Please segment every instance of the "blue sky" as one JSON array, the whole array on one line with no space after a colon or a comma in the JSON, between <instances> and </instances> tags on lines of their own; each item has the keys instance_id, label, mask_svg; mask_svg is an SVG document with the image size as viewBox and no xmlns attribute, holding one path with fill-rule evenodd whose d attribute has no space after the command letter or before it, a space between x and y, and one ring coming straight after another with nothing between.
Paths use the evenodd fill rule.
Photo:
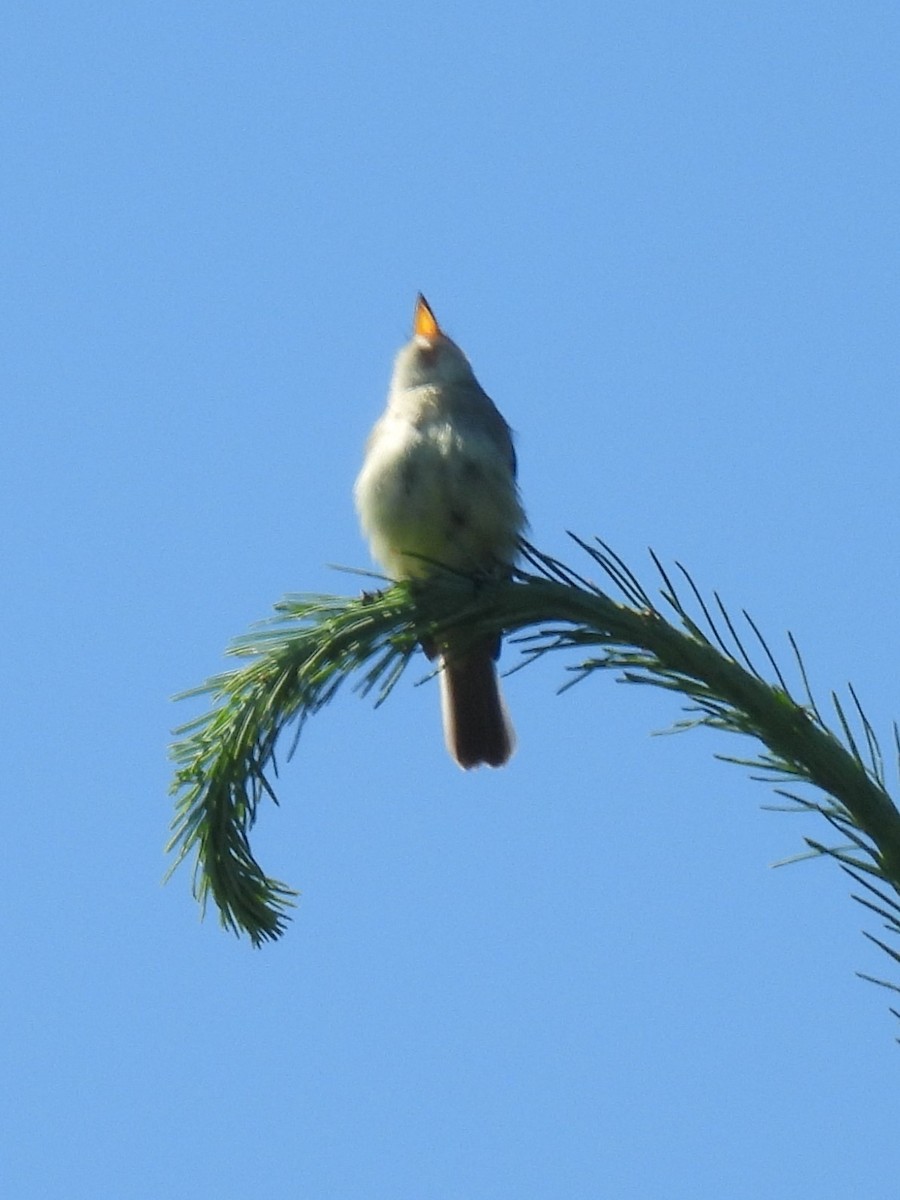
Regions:
<instances>
[{"instance_id":1,"label":"blue sky","mask_svg":"<svg viewBox=\"0 0 900 1200\"><path fill-rule=\"evenodd\" d=\"M713 755L749 749L705 734L651 739L680 715L673 698L598 678L558 697L562 658L516 674L505 685L521 744L507 770L462 775L441 747L436 687L406 680L380 711L348 692L309 725L253 843L266 868L303 891L289 935L259 953L198 917L185 870L163 889L170 728L196 711L169 698L222 668L222 650L286 592L355 589L331 564L370 566L352 509L351 486L420 288L518 433L521 483L535 543L585 569L564 531L602 535L652 584L647 545L756 618L784 663L791 628L821 697L852 680L885 743L898 710L897 524L900 14L892 3L460 5L223 3L13 4L5 18L0 85L4 518L7 778L0 1184L16 1200L116 1200L271 1192L313 1199L504 1200L508 1197L894 1197L900 1164L897 1027L884 994L853 974L889 968L858 932L872 927L837 870L821 863L769 870L821 827L759 808L771 796Z\"/></svg>"}]
</instances>

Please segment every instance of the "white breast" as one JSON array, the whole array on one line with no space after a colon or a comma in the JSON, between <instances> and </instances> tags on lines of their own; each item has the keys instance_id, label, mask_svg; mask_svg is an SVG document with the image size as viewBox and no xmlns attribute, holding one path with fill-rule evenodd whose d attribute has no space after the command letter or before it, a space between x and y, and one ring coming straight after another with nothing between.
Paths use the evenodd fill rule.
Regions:
<instances>
[{"instance_id":1,"label":"white breast","mask_svg":"<svg viewBox=\"0 0 900 1200\"><path fill-rule=\"evenodd\" d=\"M470 572L508 567L515 560L517 541L525 523L506 449L479 421L457 411L450 420L439 403L426 403L390 407L371 434L365 462L355 488L356 504L374 555L395 579L428 573L429 561Z\"/></svg>"}]
</instances>

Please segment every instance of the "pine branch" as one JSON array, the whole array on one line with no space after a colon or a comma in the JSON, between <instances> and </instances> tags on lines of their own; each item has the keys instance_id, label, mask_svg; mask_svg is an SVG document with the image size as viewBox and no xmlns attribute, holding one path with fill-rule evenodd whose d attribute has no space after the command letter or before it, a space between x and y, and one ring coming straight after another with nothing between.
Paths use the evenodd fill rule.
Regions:
<instances>
[{"instance_id":1,"label":"pine branch","mask_svg":"<svg viewBox=\"0 0 900 1200\"><path fill-rule=\"evenodd\" d=\"M688 589L690 609L655 556L663 602L675 615L668 621L629 568L603 543L574 538L620 600L557 560L523 544L526 567L506 582L475 580L442 570L426 583L394 585L384 591L355 598L291 596L276 606L276 616L230 648L229 654L249 661L187 694L211 696L212 710L179 729L174 747L176 812L169 849L176 855L173 867L195 854L194 891L203 906L211 896L224 925L259 945L282 934L296 892L266 875L251 853L249 835L264 797L275 800L276 745L291 726L295 743L305 720L327 704L345 681L354 676L357 689L382 701L400 677L423 637L438 638L450 631L474 639L502 631L522 648L523 665L558 649L579 652L581 660L570 668L569 687L601 669L616 669L623 680L674 690L687 700L688 715L675 728L702 726L752 737L762 748L751 759L732 759L766 782L809 785L819 794L814 800L776 788L793 810L819 814L845 839L841 847L806 838L810 854L834 857L872 895L855 899L885 918L890 933L899 934L900 814L887 793L881 751L873 728L851 688L852 710L832 696L840 732L828 728L813 698L803 662L791 637L804 699L796 700L758 627L744 614L751 635L774 682L767 680L718 595L710 606L683 567L677 568ZM897 952L875 939L893 958Z\"/></svg>"},{"instance_id":2,"label":"pine branch","mask_svg":"<svg viewBox=\"0 0 900 1200\"><path fill-rule=\"evenodd\" d=\"M176 767L171 790L176 797L176 813L167 850L176 854L169 876L191 852L195 852L194 892L204 909L211 896L225 928L248 934L256 946L279 937L296 893L285 884L266 875L250 851L249 832L255 822L260 801L266 796L278 803L270 778L278 775L274 750L283 732L293 723L297 739L304 721L327 704L350 673L367 666L361 686L364 693L380 685L386 694L415 650L415 632L409 628L409 599L398 586L391 591L350 600L320 596L288 598L275 607L277 616L230 646L229 655L252 659L249 664L216 676L178 699L209 695L214 705L208 713L175 730L180 737L170 751Z\"/></svg>"}]
</instances>

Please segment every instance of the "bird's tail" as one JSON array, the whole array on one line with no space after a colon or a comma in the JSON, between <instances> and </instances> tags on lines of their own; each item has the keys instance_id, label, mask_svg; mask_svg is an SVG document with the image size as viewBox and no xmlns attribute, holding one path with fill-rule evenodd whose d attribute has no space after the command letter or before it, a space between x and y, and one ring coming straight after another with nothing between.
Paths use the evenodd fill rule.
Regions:
<instances>
[{"instance_id":1,"label":"bird's tail","mask_svg":"<svg viewBox=\"0 0 900 1200\"><path fill-rule=\"evenodd\" d=\"M442 710L445 741L450 754L464 770L485 764L495 767L503 766L512 755L515 745L514 732L499 688L493 643L488 642L468 648L461 654L444 654L441 675Z\"/></svg>"}]
</instances>

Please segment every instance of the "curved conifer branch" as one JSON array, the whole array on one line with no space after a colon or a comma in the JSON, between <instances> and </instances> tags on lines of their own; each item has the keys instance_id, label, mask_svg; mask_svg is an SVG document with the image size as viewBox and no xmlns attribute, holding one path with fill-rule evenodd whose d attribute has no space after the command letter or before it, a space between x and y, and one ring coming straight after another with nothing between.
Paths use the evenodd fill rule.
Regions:
<instances>
[{"instance_id":1,"label":"curved conifer branch","mask_svg":"<svg viewBox=\"0 0 900 1200\"><path fill-rule=\"evenodd\" d=\"M687 601L655 555L663 604L675 618L670 620L622 560L603 543L574 539L604 576L604 588L529 545L522 545L527 568L504 582L475 580L442 570L426 583L404 583L358 597L290 596L276 606L276 616L230 646L229 654L245 661L186 695L211 697L211 711L175 731L179 737L172 749L176 811L169 848L176 855L173 869L188 856L195 855L194 891L203 906L211 897L224 925L259 945L282 934L295 894L286 884L268 877L252 855L249 838L262 799L275 799L276 746L291 725L295 742L304 721L328 703L347 679L382 702L407 666L421 637L464 632L474 638L502 631L522 648L522 665L544 654L564 649L579 655L567 687L600 670L613 668L623 680L670 689L688 700L687 715L675 728L702 726L752 737L762 748L747 760L728 757L772 785L791 810L817 813L844 840L836 846L807 837L808 854L834 857L864 891L855 898L880 917L890 934L900 935L900 814L888 794L882 754L875 732L851 687L849 704L832 694L838 732L829 727L813 697L803 663L791 637L801 698L794 696L764 637L746 612L747 633L742 635L717 594L709 605L686 570L677 564ZM871 939L900 963L900 953L875 937ZM811 785L811 798L784 786Z\"/></svg>"}]
</instances>

